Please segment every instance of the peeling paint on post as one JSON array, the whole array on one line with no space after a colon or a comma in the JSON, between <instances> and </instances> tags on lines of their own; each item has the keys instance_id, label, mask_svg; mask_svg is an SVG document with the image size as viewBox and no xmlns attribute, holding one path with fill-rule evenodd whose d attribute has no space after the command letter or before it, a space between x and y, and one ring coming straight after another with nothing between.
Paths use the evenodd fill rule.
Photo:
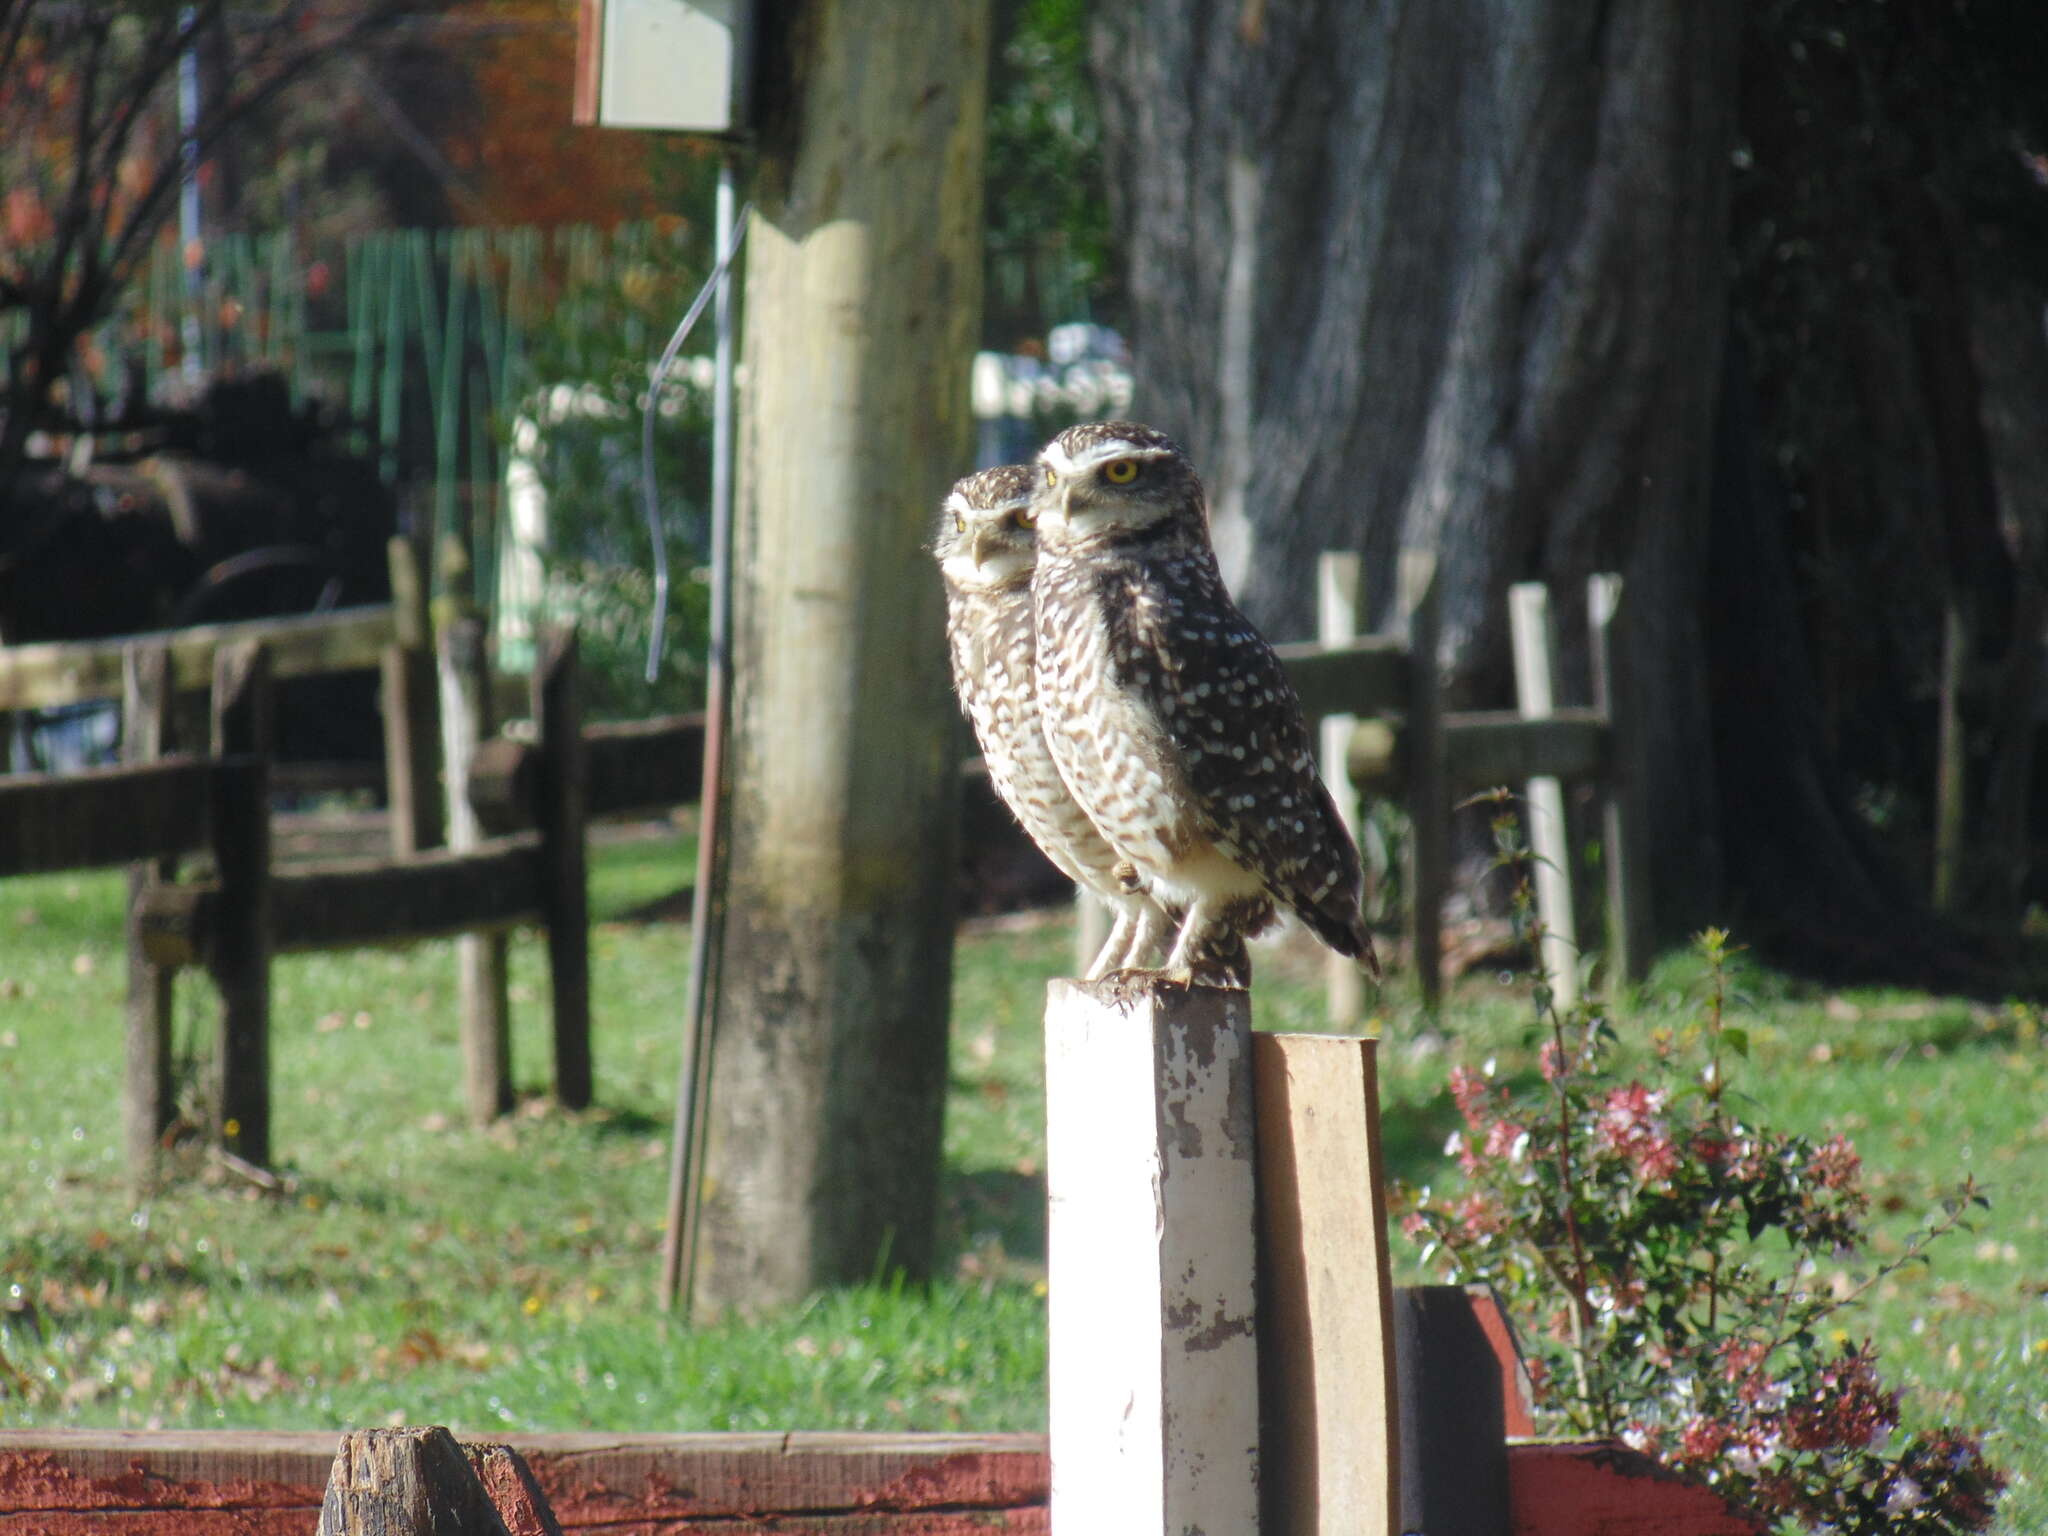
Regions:
<instances>
[{"instance_id":1,"label":"peeling paint on post","mask_svg":"<svg viewBox=\"0 0 2048 1536\"><path fill-rule=\"evenodd\" d=\"M1254 1141L1248 997L1240 991L1156 983L1138 990L1054 980L1047 1006L1048 1223L1052 1520L1055 1536L1111 1531L1139 1536L1248 1536L1258 1530L1259 1433L1254 1295Z\"/></svg>"}]
</instances>

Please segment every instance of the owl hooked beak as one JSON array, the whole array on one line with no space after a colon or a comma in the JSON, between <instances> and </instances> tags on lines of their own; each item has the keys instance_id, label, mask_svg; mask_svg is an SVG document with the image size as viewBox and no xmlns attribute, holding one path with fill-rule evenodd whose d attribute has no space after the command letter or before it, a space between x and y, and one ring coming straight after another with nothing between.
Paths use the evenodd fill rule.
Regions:
<instances>
[{"instance_id":1,"label":"owl hooked beak","mask_svg":"<svg viewBox=\"0 0 2048 1536\"><path fill-rule=\"evenodd\" d=\"M1050 524L1064 530L1069 522L1069 505L1073 483L1071 478L1063 477L1041 490L1031 504L1031 516L1041 527Z\"/></svg>"}]
</instances>

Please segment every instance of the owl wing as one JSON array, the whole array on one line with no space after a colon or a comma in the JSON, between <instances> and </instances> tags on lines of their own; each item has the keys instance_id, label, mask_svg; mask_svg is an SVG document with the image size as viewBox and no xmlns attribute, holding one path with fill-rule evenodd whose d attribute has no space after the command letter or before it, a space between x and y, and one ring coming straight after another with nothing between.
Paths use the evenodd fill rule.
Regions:
<instances>
[{"instance_id":1,"label":"owl wing","mask_svg":"<svg viewBox=\"0 0 2048 1536\"><path fill-rule=\"evenodd\" d=\"M1162 726L1193 799L1201 828L1222 852L1260 877L1275 900L1290 908L1331 947L1353 957L1370 951L1360 909L1361 868L1355 846L1317 772L1313 747L1297 696L1276 653L1231 601L1212 560L1186 554L1128 576L1127 600L1105 605L1126 634L1112 636L1110 652L1120 686L1138 695Z\"/></svg>"}]
</instances>

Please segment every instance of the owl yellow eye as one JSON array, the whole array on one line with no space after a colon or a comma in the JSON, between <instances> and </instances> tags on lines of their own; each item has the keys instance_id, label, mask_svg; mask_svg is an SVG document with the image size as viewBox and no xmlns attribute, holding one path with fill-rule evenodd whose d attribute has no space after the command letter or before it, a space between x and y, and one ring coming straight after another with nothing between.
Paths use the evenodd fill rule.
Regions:
<instances>
[{"instance_id":1,"label":"owl yellow eye","mask_svg":"<svg viewBox=\"0 0 2048 1536\"><path fill-rule=\"evenodd\" d=\"M956 533L964 532L965 525L964 516L956 512L954 518Z\"/></svg>"},{"instance_id":2,"label":"owl yellow eye","mask_svg":"<svg viewBox=\"0 0 2048 1536\"><path fill-rule=\"evenodd\" d=\"M1104 469L1104 477L1113 484L1124 485L1133 482L1138 475L1138 465L1135 459L1121 459L1109 462Z\"/></svg>"},{"instance_id":3,"label":"owl yellow eye","mask_svg":"<svg viewBox=\"0 0 2048 1536\"><path fill-rule=\"evenodd\" d=\"M1055 471L1048 467L1045 472L1045 482L1048 487L1055 485L1057 482L1057 475Z\"/></svg>"},{"instance_id":4,"label":"owl yellow eye","mask_svg":"<svg viewBox=\"0 0 2048 1536\"><path fill-rule=\"evenodd\" d=\"M1036 513L1034 509L1027 505L1017 509L1009 519L1011 526L1021 528L1030 528L1036 525Z\"/></svg>"}]
</instances>

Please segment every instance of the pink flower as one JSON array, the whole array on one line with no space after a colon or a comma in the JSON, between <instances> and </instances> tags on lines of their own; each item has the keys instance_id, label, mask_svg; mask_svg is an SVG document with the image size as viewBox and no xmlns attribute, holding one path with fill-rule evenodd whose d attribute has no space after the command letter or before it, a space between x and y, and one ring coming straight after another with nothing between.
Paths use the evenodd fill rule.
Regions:
<instances>
[{"instance_id":1,"label":"pink flower","mask_svg":"<svg viewBox=\"0 0 2048 1536\"><path fill-rule=\"evenodd\" d=\"M1639 1081L1609 1091L1599 1123L1599 1133L1604 1144L1619 1148L1649 1128L1653 1117L1663 1106L1665 1099L1663 1092L1651 1090Z\"/></svg>"},{"instance_id":2,"label":"pink flower","mask_svg":"<svg viewBox=\"0 0 2048 1536\"><path fill-rule=\"evenodd\" d=\"M1637 1176L1645 1185L1653 1185L1665 1183L1676 1170L1680 1161L1677 1149L1668 1136L1660 1131L1643 1139L1631 1151Z\"/></svg>"},{"instance_id":3,"label":"pink flower","mask_svg":"<svg viewBox=\"0 0 2048 1536\"><path fill-rule=\"evenodd\" d=\"M1838 1133L1815 1152L1809 1164L1809 1173L1828 1189L1840 1190L1853 1185L1860 1170L1860 1157L1846 1138Z\"/></svg>"},{"instance_id":4,"label":"pink flower","mask_svg":"<svg viewBox=\"0 0 2048 1536\"><path fill-rule=\"evenodd\" d=\"M1484 1110L1489 1096L1488 1083L1482 1075L1463 1065L1452 1068L1449 1084L1453 1099L1470 1128L1476 1131L1484 1128L1485 1121Z\"/></svg>"},{"instance_id":5,"label":"pink flower","mask_svg":"<svg viewBox=\"0 0 2048 1536\"><path fill-rule=\"evenodd\" d=\"M1485 1196L1475 1193L1458 1203L1453 1212L1459 1223L1461 1234L1466 1240L1481 1241L1497 1233L1501 1226L1499 1214Z\"/></svg>"},{"instance_id":6,"label":"pink flower","mask_svg":"<svg viewBox=\"0 0 2048 1536\"><path fill-rule=\"evenodd\" d=\"M1725 1379L1732 1383L1752 1375L1760 1368L1770 1352L1770 1344L1764 1341L1747 1341L1735 1338L1723 1340L1719 1350L1722 1357Z\"/></svg>"},{"instance_id":7,"label":"pink flower","mask_svg":"<svg viewBox=\"0 0 2048 1536\"><path fill-rule=\"evenodd\" d=\"M1786 1416L1786 1440L1797 1450L1855 1449L1869 1447L1883 1440L1899 1422L1898 1394L1886 1390L1875 1374L1872 1357L1867 1350L1849 1350L1836 1362L1822 1369L1820 1381L1809 1397L1793 1406Z\"/></svg>"},{"instance_id":8,"label":"pink flower","mask_svg":"<svg viewBox=\"0 0 2048 1536\"><path fill-rule=\"evenodd\" d=\"M1554 1083L1566 1074L1567 1064L1563 1052L1555 1040L1542 1042L1539 1052L1539 1069L1545 1081Z\"/></svg>"},{"instance_id":9,"label":"pink flower","mask_svg":"<svg viewBox=\"0 0 2048 1536\"><path fill-rule=\"evenodd\" d=\"M1596 1126L1600 1144L1628 1159L1638 1179L1647 1185L1666 1182L1679 1166L1680 1156L1659 1115L1666 1099L1662 1092L1650 1090L1638 1081L1610 1091Z\"/></svg>"},{"instance_id":10,"label":"pink flower","mask_svg":"<svg viewBox=\"0 0 2048 1536\"><path fill-rule=\"evenodd\" d=\"M1512 1122L1503 1120L1494 1123L1488 1130L1484 1147L1485 1155L1490 1158L1519 1161L1527 1141L1527 1131Z\"/></svg>"},{"instance_id":11,"label":"pink flower","mask_svg":"<svg viewBox=\"0 0 2048 1536\"><path fill-rule=\"evenodd\" d=\"M1717 1421L1696 1417L1686 1423L1680 1435L1679 1454L1682 1459L1695 1462L1711 1461L1718 1457L1734 1437L1729 1427Z\"/></svg>"}]
</instances>

